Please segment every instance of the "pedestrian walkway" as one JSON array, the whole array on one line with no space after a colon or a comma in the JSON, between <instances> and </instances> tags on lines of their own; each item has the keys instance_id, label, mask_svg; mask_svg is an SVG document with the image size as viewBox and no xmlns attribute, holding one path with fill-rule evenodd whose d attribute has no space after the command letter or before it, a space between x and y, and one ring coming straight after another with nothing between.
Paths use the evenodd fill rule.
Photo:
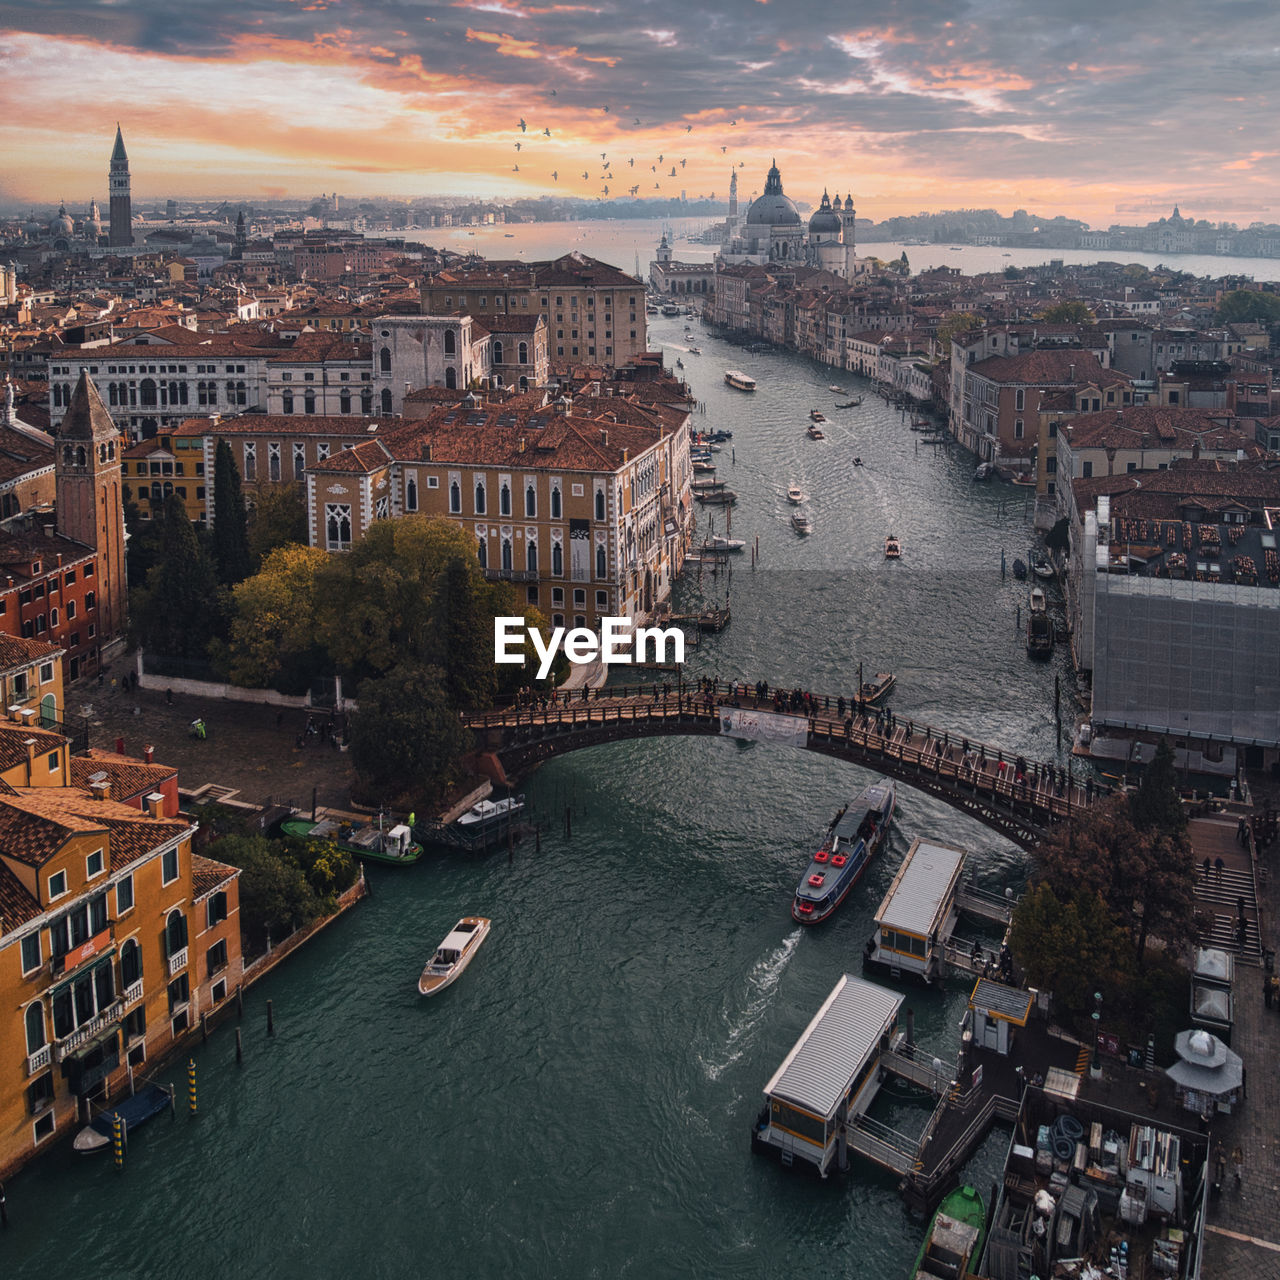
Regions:
<instances>
[{"instance_id":1,"label":"pedestrian walkway","mask_svg":"<svg viewBox=\"0 0 1280 1280\"><path fill-rule=\"evenodd\" d=\"M1237 824L1235 818L1201 818L1187 824L1197 863L1196 891L1197 913L1209 921L1209 927L1202 929L1198 938L1202 945L1223 948L1243 958L1259 959L1262 952L1253 862L1248 851L1237 838Z\"/></svg>"},{"instance_id":2,"label":"pedestrian walkway","mask_svg":"<svg viewBox=\"0 0 1280 1280\"><path fill-rule=\"evenodd\" d=\"M1280 1280L1280 1119L1280 1074L1273 1067L1280 1045L1280 1008L1267 1009L1263 993L1264 966L1255 950L1238 959L1232 1049L1244 1058L1246 1097L1231 1116L1219 1117L1212 1126L1211 1143L1222 1145L1227 1168L1221 1191L1211 1199L1201 1272L1205 1280L1231 1280L1243 1276L1255 1280ZM1263 924L1262 946L1274 948L1277 940L1268 932L1277 915L1276 876L1259 874L1257 909L1251 914ZM1230 867L1248 868L1250 857L1234 839L1235 821L1217 824L1219 832L1202 834L1224 840L1224 880ZM1280 853L1280 847L1274 845L1260 854L1260 872ZM1240 1179L1237 1185L1232 1169L1232 1152L1240 1150ZM1255 787L1255 803L1261 802Z\"/></svg>"}]
</instances>

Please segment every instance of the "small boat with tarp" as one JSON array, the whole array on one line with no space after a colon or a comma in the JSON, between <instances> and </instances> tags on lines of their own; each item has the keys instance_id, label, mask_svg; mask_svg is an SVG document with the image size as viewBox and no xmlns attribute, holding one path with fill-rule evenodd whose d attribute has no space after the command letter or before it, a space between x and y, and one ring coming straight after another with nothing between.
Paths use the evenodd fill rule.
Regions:
<instances>
[{"instance_id":1,"label":"small boat with tarp","mask_svg":"<svg viewBox=\"0 0 1280 1280\"><path fill-rule=\"evenodd\" d=\"M120 1102L109 1104L78 1133L73 1143L73 1149L79 1154L88 1154L105 1149L111 1145L114 1119L118 1116L123 1121L123 1132L127 1138L150 1119L171 1106L172 1097L170 1091L156 1084L148 1084Z\"/></svg>"},{"instance_id":2,"label":"small boat with tarp","mask_svg":"<svg viewBox=\"0 0 1280 1280\"><path fill-rule=\"evenodd\" d=\"M889 534L885 539L884 544L884 552L886 559L899 559L901 556L901 543L897 536L893 534Z\"/></svg>"},{"instance_id":3,"label":"small boat with tarp","mask_svg":"<svg viewBox=\"0 0 1280 1280\"><path fill-rule=\"evenodd\" d=\"M914 1280L965 1280L972 1275L980 1255L985 1228L985 1206L981 1196L973 1186L964 1185L949 1192L937 1209L912 1273Z\"/></svg>"},{"instance_id":4,"label":"small boat with tarp","mask_svg":"<svg viewBox=\"0 0 1280 1280\"><path fill-rule=\"evenodd\" d=\"M896 801L896 790L892 781L883 779L866 788L857 799L837 816L822 847L813 855L796 891L792 907L792 917L801 924L816 924L829 917L841 903L861 877L868 864L883 844L893 817Z\"/></svg>"},{"instance_id":5,"label":"small boat with tarp","mask_svg":"<svg viewBox=\"0 0 1280 1280\"><path fill-rule=\"evenodd\" d=\"M1029 613L1026 626L1026 646L1028 655L1037 658L1047 658L1053 651L1055 637L1052 620L1048 614L1045 593L1040 587L1036 585L1030 593Z\"/></svg>"},{"instance_id":6,"label":"small boat with tarp","mask_svg":"<svg viewBox=\"0 0 1280 1280\"><path fill-rule=\"evenodd\" d=\"M330 840L340 848L362 859L393 865L409 865L417 862L423 854L423 846L413 841L410 826L400 822L385 828L381 813L377 822L360 825L343 820L327 817L315 822L299 817L287 819L279 827L283 835L308 840Z\"/></svg>"},{"instance_id":7,"label":"small boat with tarp","mask_svg":"<svg viewBox=\"0 0 1280 1280\"><path fill-rule=\"evenodd\" d=\"M437 947L432 958L423 969L418 984L419 994L434 995L455 981L465 969L490 932L491 920L483 917L463 917Z\"/></svg>"}]
</instances>

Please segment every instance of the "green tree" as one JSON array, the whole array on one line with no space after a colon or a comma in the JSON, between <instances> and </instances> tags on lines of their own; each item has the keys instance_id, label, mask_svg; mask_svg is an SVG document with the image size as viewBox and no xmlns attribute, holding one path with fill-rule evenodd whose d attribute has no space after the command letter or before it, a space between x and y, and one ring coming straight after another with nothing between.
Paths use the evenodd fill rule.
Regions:
<instances>
[{"instance_id":1,"label":"green tree","mask_svg":"<svg viewBox=\"0 0 1280 1280\"><path fill-rule=\"evenodd\" d=\"M1222 297L1215 312L1215 319L1220 323L1246 323L1256 321L1268 326L1280 322L1280 295L1252 290L1233 290Z\"/></svg>"},{"instance_id":2,"label":"green tree","mask_svg":"<svg viewBox=\"0 0 1280 1280\"><path fill-rule=\"evenodd\" d=\"M240 478L229 444L225 439L219 439L215 453L213 552L219 578L224 585L233 586L247 578L252 568L247 531L247 519Z\"/></svg>"},{"instance_id":3,"label":"green tree","mask_svg":"<svg viewBox=\"0 0 1280 1280\"><path fill-rule=\"evenodd\" d=\"M953 340L981 327L981 319L977 314L970 312L950 312L942 319L937 330L937 338L944 356L949 359L951 344Z\"/></svg>"},{"instance_id":4,"label":"green tree","mask_svg":"<svg viewBox=\"0 0 1280 1280\"><path fill-rule=\"evenodd\" d=\"M216 842L210 849L210 856L241 869L239 885L241 929L250 953L265 950L267 936L278 942L333 908L314 892L301 868L283 854L279 846L261 836L232 835Z\"/></svg>"},{"instance_id":5,"label":"green tree","mask_svg":"<svg viewBox=\"0 0 1280 1280\"><path fill-rule=\"evenodd\" d=\"M358 688L359 709L350 720L351 752L366 798L372 802L396 804L405 807L428 806L438 801L461 774L461 758L473 745L471 734L463 727L444 690L444 674L441 668L405 662L384 676L366 678Z\"/></svg>"},{"instance_id":6,"label":"green tree","mask_svg":"<svg viewBox=\"0 0 1280 1280\"><path fill-rule=\"evenodd\" d=\"M1139 786L1129 797L1130 816L1135 827L1175 836L1185 832L1187 824L1178 786L1173 751L1162 736L1157 745L1152 763L1143 773Z\"/></svg>"},{"instance_id":7,"label":"green tree","mask_svg":"<svg viewBox=\"0 0 1280 1280\"><path fill-rule=\"evenodd\" d=\"M493 614L489 607L489 584L477 576L470 563L456 555L448 562L435 585L433 607L433 658L444 673L446 694L454 707L472 710L493 706L497 686L497 672L493 652Z\"/></svg>"},{"instance_id":8,"label":"green tree","mask_svg":"<svg viewBox=\"0 0 1280 1280\"><path fill-rule=\"evenodd\" d=\"M1067 299L1051 305L1042 312L1040 318L1046 321L1056 323L1071 323L1084 324L1091 323L1094 319L1092 311L1083 301Z\"/></svg>"},{"instance_id":9,"label":"green tree","mask_svg":"<svg viewBox=\"0 0 1280 1280\"><path fill-rule=\"evenodd\" d=\"M236 586L233 593L233 615L224 663L231 682L247 687L277 687L286 692L305 690L313 677L332 668L329 656L316 639L316 606L317 578L330 559L325 551L300 545L286 545L271 552L259 572Z\"/></svg>"},{"instance_id":10,"label":"green tree","mask_svg":"<svg viewBox=\"0 0 1280 1280\"><path fill-rule=\"evenodd\" d=\"M203 658L211 641L223 635L228 609L226 594L219 584L210 555L190 523L182 499L175 494L166 499L163 511L161 534L164 556L149 572L145 587L133 594L130 607L143 645L151 652L172 657Z\"/></svg>"},{"instance_id":11,"label":"green tree","mask_svg":"<svg viewBox=\"0 0 1280 1280\"><path fill-rule=\"evenodd\" d=\"M248 521L249 547L254 566L260 566L274 550L287 545L307 545L308 530L304 488L301 483L293 482L285 485L271 485L260 488Z\"/></svg>"}]
</instances>

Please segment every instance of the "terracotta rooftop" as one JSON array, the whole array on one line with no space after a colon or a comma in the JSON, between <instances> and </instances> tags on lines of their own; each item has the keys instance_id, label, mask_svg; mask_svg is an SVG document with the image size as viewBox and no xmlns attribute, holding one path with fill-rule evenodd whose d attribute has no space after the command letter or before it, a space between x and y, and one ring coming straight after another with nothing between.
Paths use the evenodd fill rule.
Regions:
<instances>
[{"instance_id":1,"label":"terracotta rooftop","mask_svg":"<svg viewBox=\"0 0 1280 1280\"><path fill-rule=\"evenodd\" d=\"M197 902L214 892L222 885L227 883L240 875L240 869L217 861L203 855L192 853L193 901Z\"/></svg>"},{"instance_id":2,"label":"terracotta rooftop","mask_svg":"<svg viewBox=\"0 0 1280 1280\"><path fill-rule=\"evenodd\" d=\"M88 790L91 778L105 772L111 783L113 798L123 803L159 789L163 784L177 775L177 767L160 764L149 764L131 757L100 749L90 749L88 756L72 756L70 762L71 781L76 786Z\"/></svg>"},{"instance_id":3,"label":"terracotta rooftop","mask_svg":"<svg viewBox=\"0 0 1280 1280\"><path fill-rule=\"evenodd\" d=\"M52 659L65 651L59 646L30 638L23 638L0 634L0 672L7 672L16 668L45 659Z\"/></svg>"},{"instance_id":4,"label":"terracotta rooftop","mask_svg":"<svg viewBox=\"0 0 1280 1280\"><path fill-rule=\"evenodd\" d=\"M1145 448L1190 449L1197 444L1201 450L1220 451L1243 449L1249 454L1261 453L1260 447L1234 421L1225 421L1222 411L1162 405L1123 406L1120 410L1083 414L1073 418L1063 425L1072 449L1095 448L1137 449Z\"/></svg>"}]
</instances>

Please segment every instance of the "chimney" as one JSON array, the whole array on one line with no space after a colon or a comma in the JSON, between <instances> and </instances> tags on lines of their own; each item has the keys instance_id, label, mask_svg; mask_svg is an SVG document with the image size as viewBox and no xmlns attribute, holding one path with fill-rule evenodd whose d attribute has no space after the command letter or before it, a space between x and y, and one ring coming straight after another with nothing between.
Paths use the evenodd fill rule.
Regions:
<instances>
[{"instance_id":1,"label":"chimney","mask_svg":"<svg viewBox=\"0 0 1280 1280\"><path fill-rule=\"evenodd\" d=\"M600 431L600 441L602 445L607 446L608 444L608 430L603 428Z\"/></svg>"},{"instance_id":2,"label":"chimney","mask_svg":"<svg viewBox=\"0 0 1280 1280\"><path fill-rule=\"evenodd\" d=\"M154 746L148 743L144 748L144 762L149 765L154 763Z\"/></svg>"},{"instance_id":3,"label":"chimney","mask_svg":"<svg viewBox=\"0 0 1280 1280\"><path fill-rule=\"evenodd\" d=\"M36 712L35 708L28 706L23 706L18 709L17 719L21 724L27 727L31 727L34 723ZM34 740L28 740L34 742Z\"/></svg>"},{"instance_id":4,"label":"chimney","mask_svg":"<svg viewBox=\"0 0 1280 1280\"><path fill-rule=\"evenodd\" d=\"M1069 365L1070 375L1070 380L1074 383L1076 376L1076 366L1074 362Z\"/></svg>"},{"instance_id":5,"label":"chimney","mask_svg":"<svg viewBox=\"0 0 1280 1280\"><path fill-rule=\"evenodd\" d=\"M164 797L162 793L152 792L144 797L145 812L151 819L159 819L163 816Z\"/></svg>"},{"instance_id":6,"label":"chimney","mask_svg":"<svg viewBox=\"0 0 1280 1280\"><path fill-rule=\"evenodd\" d=\"M94 801L110 800L111 785L108 773L104 771L99 771L89 776L89 788Z\"/></svg>"},{"instance_id":7,"label":"chimney","mask_svg":"<svg viewBox=\"0 0 1280 1280\"><path fill-rule=\"evenodd\" d=\"M45 538L52 538L55 527L53 523L47 522L43 524L43 530Z\"/></svg>"}]
</instances>

